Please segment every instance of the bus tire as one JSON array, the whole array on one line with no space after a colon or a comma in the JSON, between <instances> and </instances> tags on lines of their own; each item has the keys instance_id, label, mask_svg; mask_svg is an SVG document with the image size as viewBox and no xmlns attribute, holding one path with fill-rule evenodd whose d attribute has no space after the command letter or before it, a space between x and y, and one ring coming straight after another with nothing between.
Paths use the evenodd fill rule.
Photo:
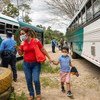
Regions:
<instances>
[{"instance_id":1,"label":"bus tire","mask_svg":"<svg viewBox=\"0 0 100 100\"><path fill-rule=\"evenodd\" d=\"M0 94L4 93L6 91L11 87L12 81L12 73L10 69L6 68L0 67Z\"/></svg>"}]
</instances>

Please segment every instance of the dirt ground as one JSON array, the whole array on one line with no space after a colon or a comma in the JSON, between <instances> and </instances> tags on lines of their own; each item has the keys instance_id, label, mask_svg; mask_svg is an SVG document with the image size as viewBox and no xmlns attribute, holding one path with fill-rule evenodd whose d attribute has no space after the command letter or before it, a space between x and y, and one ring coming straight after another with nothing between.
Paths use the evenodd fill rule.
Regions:
<instances>
[{"instance_id":1,"label":"dirt ground","mask_svg":"<svg viewBox=\"0 0 100 100\"><path fill-rule=\"evenodd\" d=\"M43 87L42 85L42 97L43 99L41 100L72 100L70 99L79 100L100 100L100 68L98 67L97 67L91 63L82 58L78 59L76 59L72 60L72 63L76 66L78 70L80 75L79 77L73 76L71 76L71 80L72 88L73 98L71 98L67 97L66 93L61 93L59 78L59 74L49 74L49 73L47 74L43 73L41 74L41 78L44 77L48 77L52 79L54 79L55 83L56 81L58 85L58 89L56 86L52 88L50 87ZM13 82L13 86L15 87L15 91L17 94L21 94L23 91L28 97L28 92L25 80L25 77L23 71L18 71L18 80L15 84L15 82ZM52 49L48 46L44 47L46 48L51 57L55 60L57 60L57 59L61 52L57 49L56 48L56 53L52 53L51 50Z\"/></svg>"}]
</instances>

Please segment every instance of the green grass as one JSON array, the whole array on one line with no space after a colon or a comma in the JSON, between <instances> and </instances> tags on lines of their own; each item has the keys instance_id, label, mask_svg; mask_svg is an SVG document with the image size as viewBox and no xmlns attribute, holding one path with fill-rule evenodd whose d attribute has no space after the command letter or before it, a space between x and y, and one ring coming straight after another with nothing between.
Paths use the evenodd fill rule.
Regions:
<instances>
[{"instance_id":1,"label":"green grass","mask_svg":"<svg viewBox=\"0 0 100 100\"><path fill-rule=\"evenodd\" d=\"M49 62L46 62L42 64L41 72L44 73L58 73L60 68L57 66L58 67L50 66Z\"/></svg>"},{"instance_id":2,"label":"green grass","mask_svg":"<svg viewBox=\"0 0 100 100\"><path fill-rule=\"evenodd\" d=\"M44 62L46 63L42 63L41 70L42 73L58 73L60 68L58 66L56 67L52 66L54 65L50 66L49 62ZM23 67L22 62L18 63L17 64L17 70L22 71L23 71Z\"/></svg>"},{"instance_id":3,"label":"green grass","mask_svg":"<svg viewBox=\"0 0 100 100\"><path fill-rule=\"evenodd\" d=\"M27 100L27 98L24 92L21 93L21 95L17 95L14 91L13 93L11 93L9 100Z\"/></svg>"},{"instance_id":4,"label":"green grass","mask_svg":"<svg viewBox=\"0 0 100 100\"><path fill-rule=\"evenodd\" d=\"M51 77L53 78L47 77L41 77L41 83L42 87L46 88L47 87L54 88L58 88L59 86L59 81L55 78Z\"/></svg>"},{"instance_id":5,"label":"green grass","mask_svg":"<svg viewBox=\"0 0 100 100\"><path fill-rule=\"evenodd\" d=\"M23 67L22 62L18 63L17 64L17 70L22 71L23 71Z\"/></svg>"}]
</instances>

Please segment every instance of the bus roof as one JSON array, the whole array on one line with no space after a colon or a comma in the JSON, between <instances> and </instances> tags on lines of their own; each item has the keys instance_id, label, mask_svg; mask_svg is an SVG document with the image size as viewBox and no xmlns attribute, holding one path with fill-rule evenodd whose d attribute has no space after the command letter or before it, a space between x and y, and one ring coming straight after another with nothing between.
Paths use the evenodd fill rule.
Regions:
<instances>
[{"instance_id":1,"label":"bus roof","mask_svg":"<svg viewBox=\"0 0 100 100\"><path fill-rule=\"evenodd\" d=\"M22 27L27 27L32 29L36 32L38 33L42 33L45 32L41 29L30 24L23 22L19 21L19 25Z\"/></svg>"},{"instance_id":2,"label":"bus roof","mask_svg":"<svg viewBox=\"0 0 100 100\"><path fill-rule=\"evenodd\" d=\"M4 15L0 13L0 19L2 19L10 21L18 24L18 21L15 19L11 17Z\"/></svg>"},{"instance_id":3,"label":"bus roof","mask_svg":"<svg viewBox=\"0 0 100 100\"><path fill-rule=\"evenodd\" d=\"M70 23L67 28L69 27L77 16L84 7L84 5L86 5L89 0L85 0L82 5L80 9L75 15Z\"/></svg>"}]
</instances>

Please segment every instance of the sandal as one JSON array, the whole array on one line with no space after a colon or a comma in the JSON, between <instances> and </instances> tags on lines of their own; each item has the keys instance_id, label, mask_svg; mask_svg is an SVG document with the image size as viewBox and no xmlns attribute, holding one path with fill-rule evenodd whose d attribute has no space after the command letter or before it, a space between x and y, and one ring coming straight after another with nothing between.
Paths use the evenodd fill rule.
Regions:
<instances>
[{"instance_id":1,"label":"sandal","mask_svg":"<svg viewBox=\"0 0 100 100\"><path fill-rule=\"evenodd\" d=\"M42 100L41 97L41 95L37 95L36 98L36 100Z\"/></svg>"},{"instance_id":2,"label":"sandal","mask_svg":"<svg viewBox=\"0 0 100 100\"><path fill-rule=\"evenodd\" d=\"M34 100L34 97L33 96L29 96L28 99L29 100Z\"/></svg>"}]
</instances>

